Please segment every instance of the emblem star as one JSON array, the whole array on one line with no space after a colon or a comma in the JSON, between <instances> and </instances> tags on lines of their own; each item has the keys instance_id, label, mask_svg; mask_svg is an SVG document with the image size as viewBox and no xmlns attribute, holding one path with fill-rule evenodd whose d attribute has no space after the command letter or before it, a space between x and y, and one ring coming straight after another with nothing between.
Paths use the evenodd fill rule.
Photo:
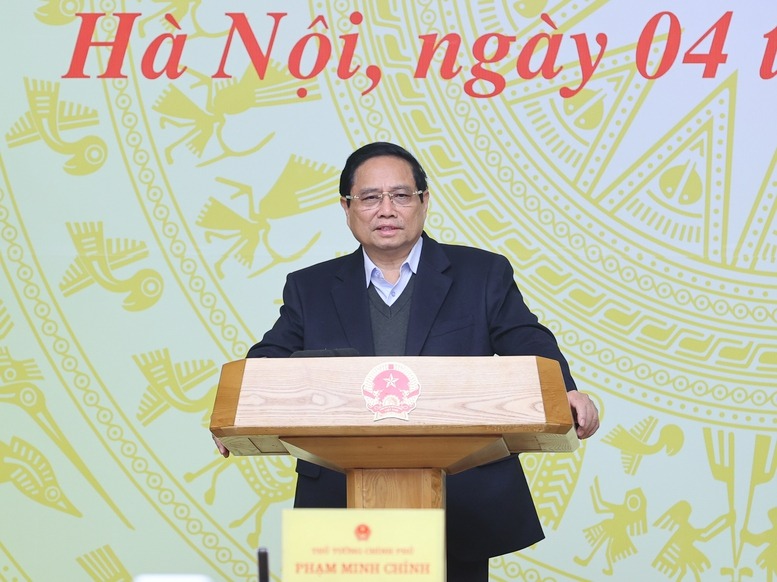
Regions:
<instances>
[{"instance_id":1,"label":"emblem star","mask_svg":"<svg viewBox=\"0 0 777 582\"><path fill-rule=\"evenodd\" d=\"M386 384L386 388L393 387L391 388L396 388L397 384L398 378L394 377L391 373L385 380Z\"/></svg>"}]
</instances>

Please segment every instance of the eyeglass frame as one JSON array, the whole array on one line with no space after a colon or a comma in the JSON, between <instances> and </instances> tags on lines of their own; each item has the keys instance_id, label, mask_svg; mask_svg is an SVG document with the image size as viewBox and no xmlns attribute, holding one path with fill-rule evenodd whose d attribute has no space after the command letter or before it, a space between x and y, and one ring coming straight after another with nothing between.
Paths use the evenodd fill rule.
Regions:
<instances>
[{"instance_id":1,"label":"eyeglass frame","mask_svg":"<svg viewBox=\"0 0 777 582\"><path fill-rule=\"evenodd\" d=\"M376 191L372 191L364 195L366 196L376 196L380 195L380 201L376 204L374 208L380 207L385 196L388 195L390 202L396 207L407 207L411 204L404 206L401 204L397 205L394 200L394 196L402 193L400 192L395 194L390 191L384 191L380 192ZM421 189L408 193L409 197L418 196L422 196L429 191L428 189L420 190ZM362 197L358 195L347 195L342 197L349 201L357 200L362 201L361 204L364 204ZM369 209L373 207L366 207Z\"/></svg>"}]
</instances>

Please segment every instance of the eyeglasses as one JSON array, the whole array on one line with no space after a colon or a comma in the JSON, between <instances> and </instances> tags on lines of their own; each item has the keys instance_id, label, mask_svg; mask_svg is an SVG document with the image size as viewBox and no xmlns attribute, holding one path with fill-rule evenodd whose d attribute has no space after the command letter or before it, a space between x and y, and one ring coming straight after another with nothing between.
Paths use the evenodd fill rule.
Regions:
<instances>
[{"instance_id":1,"label":"eyeglasses","mask_svg":"<svg viewBox=\"0 0 777 582\"><path fill-rule=\"evenodd\" d=\"M358 200L361 208L366 209L372 209L376 208L382 204L383 198L386 194L395 206L404 207L411 205L415 196L421 195L425 194L425 190L417 190L412 192L406 189L395 189L395 190L383 192L371 192L360 195L348 196L343 197L348 200Z\"/></svg>"}]
</instances>

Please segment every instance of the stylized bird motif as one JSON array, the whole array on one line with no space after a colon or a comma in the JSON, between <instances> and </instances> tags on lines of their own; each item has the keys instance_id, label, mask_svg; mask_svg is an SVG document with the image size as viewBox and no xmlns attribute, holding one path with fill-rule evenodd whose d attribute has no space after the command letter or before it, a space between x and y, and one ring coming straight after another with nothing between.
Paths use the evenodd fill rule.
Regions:
<instances>
[{"instance_id":1,"label":"stylized bird motif","mask_svg":"<svg viewBox=\"0 0 777 582\"><path fill-rule=\"evenodd\" d=\"M215 384L204 396L192 399L188 396L188 392L206 380L216 375L220 371L213 361L207 360L174 364L171 359L168 348L139 356L133 356L133 360L149 383L141 402L137 417L143 425L148 425L165 411L171 407L186 413L202 413L209 414L216 388Z\"/></svg>"},{"instance_id":2,"label":"stylized bird motif","mask_svg":"<svg viewBox=\"0 0 777 582\"><path fill-rule=\"evenodd\" d=\"M249 268L253 265L254 257L263 234L267 232L269 226L265 220L256 218L256 213L249 209L249 217L246 218L213 197L210 197L197 217L196 225L205 229L205 242L210 243L216 238L224 240L235 239L235 243L214 263L214 268L219 278L224 278L223 263L232 256L239 264ZM253 192L250 186L219 180L222 182L237 186L238 190L249 196L249 206L253 205Z\"/></svg>"},{"instance_id":3,"label":"stylized bird motif","mask_svg":"<svg viewBox=\"0 0 777 582\"><path fill-rule=\"evenodd\" d=\"M47 81L24 79L29 109L14 125L5 137L9 147L15 147L41 139L54 151L69 157L64 166L65 171L73 175L84 175L97 171L107 160L107 146L101 138L95 135L88 135L72 142L63 139L61 131L98 124L97 111L80 105L59 101L59 84Z\"/></svg>"},{"instance_id":4,"label":"stylized bird motif","mask_svg":"<svg viewBox=\"0 0 777 582\"><path fill-rule=\"evenodd\" d=\"M44 24L57 26L69 24L76 18L76 14L84 11L84 4L83 0L70 0L66 1L60 0L44 0L35 12L36 18Z\"/></svg>"},{"instance_id":5,"label":"stylized bird motif","mask_svg":"<svg viewBox=\"0 0 777 582\"><path fill-rule=\"evenodd\" d=\"M66 297L94 283L111 292L127 293L122 306L129 311L138 311L152 307L161 296L163 288L163 280L157 271L147 268L141 269L127 279L120 279L114 272L121 267L147 257L148 251L146 244L138 241L105 239L102 223L67 224L67 228L77 252L76 258L67 270L60 284L60 288Z\"/></svg>"},{"instance_id":6,"label":"stylized bird motif","mask_svg":"<svg viewBox=\"0 0 777 582\"><path fill-rule=\"evenodd\" d=\"M228 524L232 528L239 527L253 516L255 520L255 529L247 537L248 547L257 547L259 543L263 518L270 507L274 504L283 502L293 498L296 482L296 476L293 463L289 463L286 456L235 457L233 463L225 463L221 456L195 472L186 473L184 479L188 483L212 471L210 486L204 494L205 502L210 505L215 501L218 477L229 467L236 466L257 499L257 503L242 516Z\"/></svg>"},{"instance_id":7,"label":"stylized bird motif","mask_svg":"<svg viewBox=\"0 0 777 582\"><path fill-rule=\"evenodd\" d=\"M19 407L39 426L48 437L67 457L127 526L132 528L131 524L119 509L88 468L57 423L47 404L44 392L34 382L44 379L40 369L33 360L14 360L7 348L0 348L0 404L10 404Z\"/></svg>"},{"instance_id":8,"label":"stylized bird motif","mask_svg":"<svg viewBox=\"0 0 777 582\"><path fill-rule=\"evenodd\" d=\"M652 445L648 442L654 430L659 423L655 417L649 416L630 429L626 429L621 425L617 425L612 431L602 438L602 442L610 445L620 450L622 463L624 470L627 474L635 475L643 456L656 454L664 449L669 456L675 455L682 447L684 442L684 435L679 426L672 424L665 425L661 430L656 441Z\"/></svg>"},{"instance_id":9,"label":"stylized bird motif","mask_svg":"<svg viewBox=\"0 0 777 582\"><path fill-rule=\"evenodd\" d=\"M11 483L23 494L34 501L50 508L59 510L76 517L83 516L64 494L49 463L38 450L28 442L13 436L10 443L0 442L0 483Z\"/></svg>"},{"instance_id":10,"label":"stylized bird motif","mask_svg":"<svg viewBox=\"0 0 777 582\"><path fill-rule=\"evenodd\" d=\"M226 119L223 114L209 112L202 109L187 95L174 85L169 85L162 93L153 106L154 110L165 115L160 119L160 124L163 129L168 125L190 128L186 134L165 148L165 158L168 164L173 164L172 151L179 145L185 142L187 148L200 159L215 131L225 123Z\"/></svg>"},{"instance_id":11,"label":"stylized bird motif","mask_svg":"<svg viewBox=\"0 0 777 582\"><path fill-rule=\"evenodd\" d=\"M163 129L169 125L181 128L190 128L184 135L165 148L165 157L168 163L173 164L172 151L182 143L200 159L211 140L215 135L222 153L197 165L202 166L227 157L246 156L259 150L273 138L274 132L268 135L257 144L246 149L236 150L229 146L223 136L223 130L229 119L253 108L295 103L299 102L297 90L306 89L307 100L320 98L320 90L317 81L295 79L276 62L270 61L262 80L251 63L240 79L215 80L190 68L186 71L198 80L190 88L205 87L207 91L205 108L201 107L175 85L169 85L153 105L153 110L161 114L160 124Z\"/></svg>"},{"instance_id":12,"label":"stylized bird motif","mask_svg":"<svg viewBox=\"0 0 777 582\"><path fill-rule=\"evenodd\" d=\"M261 242L270 254L271 262L249 276L255 276L280 263L296 260L307 252L319 238L320 233L316 233L301 250L288 256L276 252L269 244L270 221L282 219L336 203L335 194L339 173L336 168L306 160L298 156L291 156L276 182L259 203L255 204L253 189L248 185L220 178L219 182L236 188L232 199L246 195L248 203L247 217L239 214L215 198L210 197L198 216L196 224L205 229L205 240L209 243L215 239L235 241L214 265L217 275L223 277L223 263L232 256L239 264L252 268L256 250Z\"/></svg>"},{"instance_id":13,"label":"stylized bird motif","mask_svg":"<svg viewBox=\"0 0 777 582\"><path fill-rule=\"evenodd\" d=\"M0 347L0 379L3 385L10 384L16 382L29 382L43 379L42 373L33 359L21 360L17 360L11 357L8 347Z\"/></svg>"}]
</instances>

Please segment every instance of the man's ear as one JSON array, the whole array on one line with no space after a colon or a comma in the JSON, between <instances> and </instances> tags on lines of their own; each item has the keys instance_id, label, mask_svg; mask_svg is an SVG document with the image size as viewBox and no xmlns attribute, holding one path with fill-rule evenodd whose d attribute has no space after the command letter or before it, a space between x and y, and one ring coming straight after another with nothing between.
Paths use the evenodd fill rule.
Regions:
<instances>
[{"instance_id":1,"label":"man's ear","mask_svg":"<svg viewBox=\"0 0 777 582\"><path fill-rule=\"evenodd\" d=\"M340 197L340 204L345 214L346 218L346 223L349 227L350 229L350 216L349 212L350 208L348 204L348 199L347 201L344 197Z\"/></svg>"}]
</instances>

